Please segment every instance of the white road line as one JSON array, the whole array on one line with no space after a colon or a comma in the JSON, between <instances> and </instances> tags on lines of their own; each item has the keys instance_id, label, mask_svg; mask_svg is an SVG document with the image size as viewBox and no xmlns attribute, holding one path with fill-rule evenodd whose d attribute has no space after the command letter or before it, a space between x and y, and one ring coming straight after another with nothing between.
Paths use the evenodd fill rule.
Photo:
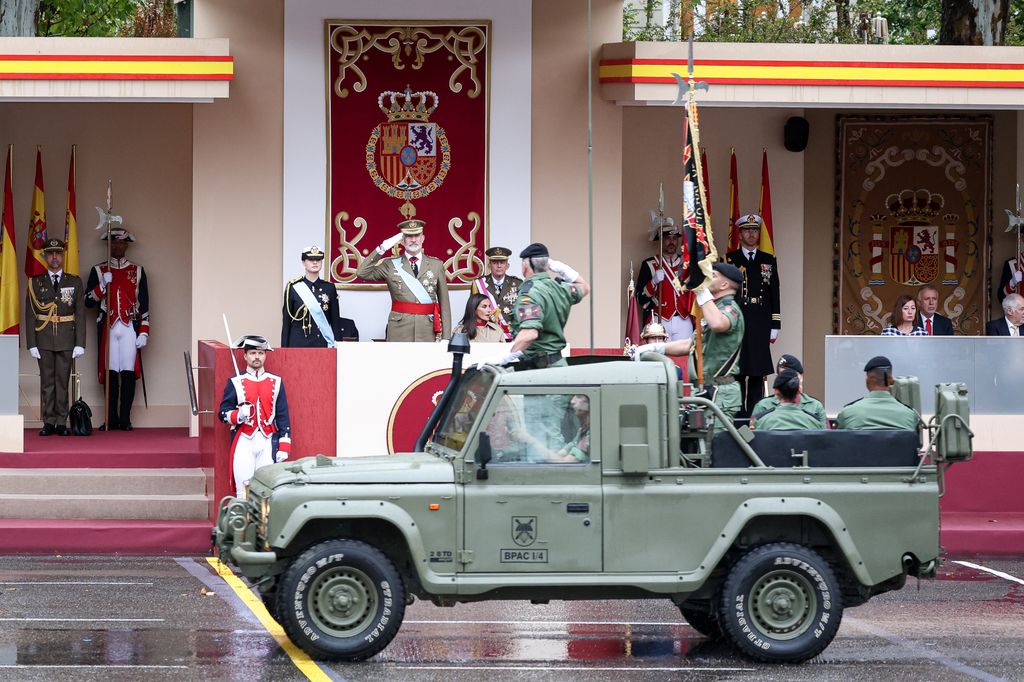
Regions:
<instances>
[{"instance_id":1,"label":"white road line","mask_svg":"<svg viewBox=\"0 0 1024 682\"><path fill-rule=\"evenodd\" d=\"M115 586L152 586L153 582L117 582L95 581L0 581L0 586L17 585L21 586L34 585L43 585L47 586L64 585L92 585Z\"/></svg>"},{"instance_id":2,"label":"white road line","mask_svg":"<svg viewBox=\"0 0 1024 682\"><path fill-rule=\"evenodd\" d=\"M1001 571L970 562L957 560L952 562L966 567L989 573L996 576L1019 584L1024 585L1024 579L1019 578Z\"/></svg>"},{"instance_id":3,"label":"white road line","mask_svg":"<svg viewBox=\"0 0 1024 682\"><path fill-rule=\"evenodd\" d=\"M455 624L459 625L476 624L501 625L525 625L536 626L540 625L559 626L582 625L637 626L682 626L687 624L683 621L669 622L641 622L619 621L534 621L468 620L404 620L405 624Z\"/></svg>"},{"instance_id":4,"label":"white road line","mask_svg":"<svg viewBox=\"0 0 1024 682\"><path fill-rule=\"evenodd\" d=\"M183 669L187 670L188 666L182 665L112 664L67 664L63 665L59 664L0 664L0 669L176 669Z\"/></svg>"},{"instance_id":5,"label":"white road line","mask_svg":"<svg viewBox=\"0 0 1024 682\"><path fill-rule=\"evenodd\" d=\"M525 671L529 670L546 671L583 671L592 673L601 672L743 672L755 672L757 668L725 667L657 667L639 666L631 667L577 666L496 665L490 666L478 666L456 665L449 666L405 665L396 665L388 667L404 670L447 671L471 670L476 671Z\"/></svg>"},{"instance_id":6,"label":"white road line","mask_svg":"<svg viewBox=\"0 0 1024 682\"><path fill-rule=\"evenodd\" d=\"M0 622L103 622L165 622L164 618L53 618L25 617L23 618L0 618Z\"/></svg>"}]
</instances>

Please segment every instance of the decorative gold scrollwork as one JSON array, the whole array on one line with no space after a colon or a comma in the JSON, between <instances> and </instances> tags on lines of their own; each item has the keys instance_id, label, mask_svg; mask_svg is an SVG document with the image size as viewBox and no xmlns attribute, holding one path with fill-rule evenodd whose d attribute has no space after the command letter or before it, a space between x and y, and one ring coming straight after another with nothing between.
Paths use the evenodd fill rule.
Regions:
<instances>
[{"instance_id":1,"label":"decorative gold scrollwork","mask_svg":"<svg viewBox=\"0 0 1024 682\"><path fill-rule=\"evenodd\" d=\"M352 282L356 277L356 271L362 259L361 255L356 246L366 232L367 224L364 218L356 217L352 224L358 230L353 239L349 240L344 222L349 220L349 214L345 211L341 211L336 214L334 221L334 226L338 233L339 255L331 261L330 273L336 282L345 283Z\"/></svg>"},{"instance_id":2,"label":"decorative gold scrollwork","mask_svg":"<svg viewBox=\"0 0 1024 682\"><path fill-rule=\"evenodd\" d=\"M445 270L450 279L462 283L470 283L475 279L483 275L483 263L480 257L476 255L476 235L481 226L481 218L477 212L470 212L467 217L472 225L467 236L463 238L459 231L463 224L462 218L452 217L448 224L449 233L460 246L451 258L447 259L444 264Z\"/></svg>"}]
</instances>

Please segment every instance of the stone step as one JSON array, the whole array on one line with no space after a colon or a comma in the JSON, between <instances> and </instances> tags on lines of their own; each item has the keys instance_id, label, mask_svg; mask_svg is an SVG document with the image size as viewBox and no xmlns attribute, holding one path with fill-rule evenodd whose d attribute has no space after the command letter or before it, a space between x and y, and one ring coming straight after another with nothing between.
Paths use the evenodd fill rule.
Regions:
<instances>
[{"instance_id":1,"label":"stone step","mask_svg":"<svg viewBox=\"0 0 1024 682\"><path fill-rule=\"evenodd\" d=\"M35 519L67 519L204 520L209 518L209 501L205 494L188 495L144 494L84 494L80 495L20 494L0 493L0 518Z\"/></svg>"},{"instance_id":2,"label":"stone step","mask_svg":"<svg viewBox=\"0 0 1024 682\"><path fill-rule=\"evenodd\" d=\"M206 476L200 468L148 469L47 469L4 469L0 475L0 495L46 495L58 497L68 495L164 495L204 495L206 491Z\"/></svg>"}]
</instances>

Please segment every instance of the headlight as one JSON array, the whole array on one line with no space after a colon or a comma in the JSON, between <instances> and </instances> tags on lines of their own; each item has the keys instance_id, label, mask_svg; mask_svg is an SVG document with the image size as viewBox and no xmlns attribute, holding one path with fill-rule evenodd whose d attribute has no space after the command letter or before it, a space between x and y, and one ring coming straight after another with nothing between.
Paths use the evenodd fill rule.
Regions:
<instances>
[{"instance_id":1,"label":"headlight","mask_svg":"<svg viewBox=\"0 0 1024 682\"><path fill-rule=\"evenodd\" d=\"M269 550L269 540L267 536L267 529L270 509L269 504L269 498L261 498L259 501L259 516L257 528L257 536L262 539L264 550Z\"/></svg>"}]
</instances>

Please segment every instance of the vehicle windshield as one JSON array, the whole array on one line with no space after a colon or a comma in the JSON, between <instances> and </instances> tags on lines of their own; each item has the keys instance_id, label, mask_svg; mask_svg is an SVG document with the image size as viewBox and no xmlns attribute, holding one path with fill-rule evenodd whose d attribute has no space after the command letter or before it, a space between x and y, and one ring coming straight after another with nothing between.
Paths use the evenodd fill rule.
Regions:
<instances>
[{"instance_id":1,"label":"vehicle windshield","mask_svg":"<svg viewBox=\"0 0 1024 682\"><path fill-rule=\"evenodd\" d=\"M487 394L497 376L492 372L471 368L463 376L449 404L446 414L442 416L431 442L439 446L459 452L464 446L469 433L480 412Z\"/></svg>"}]
</instances>

